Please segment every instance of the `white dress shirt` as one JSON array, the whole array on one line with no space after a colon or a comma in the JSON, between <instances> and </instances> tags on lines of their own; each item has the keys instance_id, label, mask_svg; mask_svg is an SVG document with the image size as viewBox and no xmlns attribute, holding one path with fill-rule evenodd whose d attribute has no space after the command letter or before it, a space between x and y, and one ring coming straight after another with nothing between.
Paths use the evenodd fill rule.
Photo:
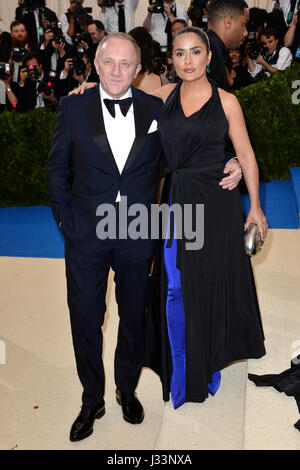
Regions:
<instances>
[{"instance_id":1,"label":"white dress shirt","mask_svg":"<svg viewBox=\"0 0 300 470\"><path fill-rule=\"evenodd\" d=\"M278 69L279 70L284 70L291 65L292 59L292 54L289 48L285 47L282 47L279 52L279 56L277 61L275 64L271 64L271 66ZM248 68L248 71L253 79L263 68L262 64L257 64L254 60L255 65L255 69L251 72ZM266 70L265 69L265 73L268 77L272 74ZM273 56L276 52L276 49L273 54Z\"/></svg>"},{"instance_id":2,"label":"white dress shirt","mask_svg":"<svg viewBox=\"0 0 300 470\"><path fill-rule=\"evenodd\" d=\"M283 12L283 15L286 22L287 22L289 11L290 13L291 1L292 0L280 0L280 7ZM276 2L277 4L276 0L273 0L270 6L270 10L269 10L271 13L275 5ZM294 13L297 11L297 2L298 4L297 0L296 2L293 14Z\"/></svg>"},{"instance_id":3,"label":"white dress shirt","mask_svg":"<svg viewBox=\"0 0 300 470\"><path fill-rule=\"evenodd\" d=\"M120 173L121 175L126 162L135 139L135 123L133 105L132 103L126 116L123 116L119 105L115 105L115 118L112 117L107 108L104 102L104 99L114 99L106 93L100 85L99 85L104 124L108 141L113 155ZM124 99L132 96L131 87L120 99ZM117 203L121 200L119 191L116 201Z\"/></svg>"},{"instance_id":4,"label":"white dress shirt","mask_svg":"<svg viewBox=\"0 0 300 470\"><path fill-rule=\"evenodd\" d=\"M153 13L151 16L151 27L150 32L152 36L153 40L158 41L161 47L167 47L167 35L165 32L166 25L168 20L168 17L165 12L164 14L160 13ZM183 5L179 3L175 2L170 6L176 5L176 19L182 19L188 22L187 8Z\"/></svg>"},{"instance_id":5,"label":"white dress shirt","mask_svg":"<svg viewBox=\"0 0 300 470\"><path fill-rule=\"evenodd\" d=\"M109 34L114 33L119 31L118 26L118 5L120 5L116 1L115 6L111 7L105 9L105 13L100 12L99 20L103 23L106 33ZM139 0L125 0L121 5L124 5L125 25L126 33L130 33L130 30L134 28L134 17L137 7Z\"/></svg>"}]
</instances>

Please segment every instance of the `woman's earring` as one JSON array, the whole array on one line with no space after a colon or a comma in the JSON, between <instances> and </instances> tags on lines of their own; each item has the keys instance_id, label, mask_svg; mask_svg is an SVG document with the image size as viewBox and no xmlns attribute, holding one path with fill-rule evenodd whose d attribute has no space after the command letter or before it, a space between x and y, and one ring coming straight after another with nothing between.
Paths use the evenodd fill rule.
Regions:
<instances>
[{"instance_id":1,"label":"woman's earring","mask_svg":"<svg viewBox=\"0 0 300 470\"><path fill-rule=\"evenodd\" d=\"M206 68L206 73L208 73L209 75L210 71L210 64L208 64Z\"/></svg>"}]
</instances>

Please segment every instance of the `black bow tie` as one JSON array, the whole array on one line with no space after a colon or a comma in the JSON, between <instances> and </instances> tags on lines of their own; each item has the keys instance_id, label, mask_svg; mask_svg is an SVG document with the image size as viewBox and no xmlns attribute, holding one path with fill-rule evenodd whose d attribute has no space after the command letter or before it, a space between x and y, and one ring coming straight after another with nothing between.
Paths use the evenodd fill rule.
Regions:
<instances>
[{"instance_id":1,"label":"black bow tie","mask_svg":"<svg viewBox=\"0 0 300 470\"><path fill-rule=\"evenodd\" d=\"M113 118L115 118L115 104L119 104L121 111L124 116L126 116L130 107L132 103L132 97L128 98L127 98L120 100L118 100L104 99L104 102L108 110L109 111Z\"/></svg>"}]
</instances>

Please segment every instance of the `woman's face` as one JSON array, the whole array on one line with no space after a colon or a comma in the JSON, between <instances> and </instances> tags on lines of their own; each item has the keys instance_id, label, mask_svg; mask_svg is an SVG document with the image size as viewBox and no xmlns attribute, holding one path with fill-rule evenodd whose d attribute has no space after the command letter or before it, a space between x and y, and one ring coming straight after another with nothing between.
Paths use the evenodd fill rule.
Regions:
<instances>
[{"instance_id":1,"label":"woman's face","mask_svg":"<svg viewBox=\"0 0 300 470\"><path fill-rule=\"evenodd\" d=\"M201 78L206 75L206 68L210 61L211 57L211 52L207 53L206 45L200 37L195 33L184 33L178 36L173 46L173 52L172 56L174 65L178 75L183 81L188 81L190 82Z\"/></svg>"},{"instance_id":2,"label":"woman's face","mask_svg":"<svg viewBox=\"0 0 300 470\"><path fill-rule=\"evenodd\" d=\"M232 64L239 64L241 55L239 51L240 50L235 50L231 49L229 52L229 57L231 60Z\"/></svg>"}]
</instances>

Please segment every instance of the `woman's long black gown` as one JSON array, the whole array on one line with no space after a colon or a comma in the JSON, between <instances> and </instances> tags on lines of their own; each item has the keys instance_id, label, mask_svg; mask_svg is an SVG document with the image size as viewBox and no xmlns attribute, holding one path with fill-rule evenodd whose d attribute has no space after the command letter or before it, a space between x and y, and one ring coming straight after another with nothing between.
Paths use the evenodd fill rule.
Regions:
<instances>
[{"instance_id":1,"label":"woman's long black gown","mask_svg":"<svg viewBox=\"0 0 300 470\"><path fill-rule=\"evenodd\" d=\"M185 204L191 204L194 210L197 204L204 204L204 243L201 249L187 250L186 239L176 239L176 223L169 225L169 240L164 243L162 261L162 296L160 316L160 345L155 357L160 359L157 369L162 379L164 400L168 402L170 391L175 409L185 402L202 402L208 397L208 393L214 394L218 388L220 380L219 370L229 363L241 359L262 357L265 353L264 338L250 259L244 252L243 229L244 223L239 190L223 190L218 184L224 175L225 143L229 126L220 99L216 85L211 81L212 96L197 112L186 118L180 101L180 81L166 101L160 121L159 128L166 161L166 181L162 202L178 204L183 208Z\"/></svg>"}]
</instances>

